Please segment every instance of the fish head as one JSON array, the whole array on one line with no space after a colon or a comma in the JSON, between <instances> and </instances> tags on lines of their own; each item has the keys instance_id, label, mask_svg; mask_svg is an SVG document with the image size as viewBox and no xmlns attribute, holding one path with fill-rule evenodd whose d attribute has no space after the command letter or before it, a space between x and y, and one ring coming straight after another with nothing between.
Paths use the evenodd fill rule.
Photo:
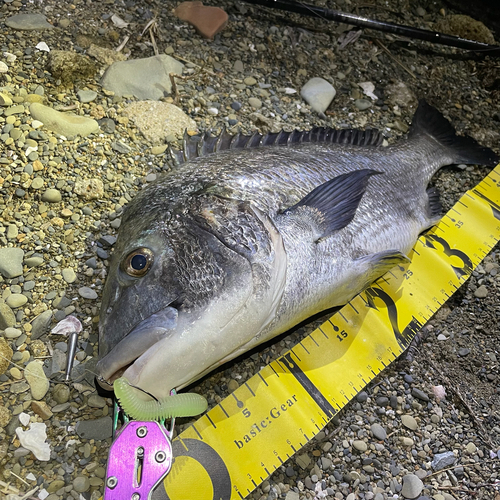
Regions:
<instances>
[{"instance_id":1,"label":"fish head","mask_svg":"<svg viewBox=\"0 0 500 500\"><path fill-rule=\"evenodd\" d=\"M192 382L221 362L239 354L241 347L250 341L272 314L269 308L276 308L278 301L272 288L273 272L276 263L273 239L268 231L269 222L255 209L221 200L215 208L208 200L193 202L191 208L169 212L165 209L146 214L138 208L141 200L136 198L133 206L123 217L103 293L100 316L98 378L105 386L120 376L125 376L130 383L160 398ZM279 272L278 296L283 292L285 263L280 259ZM273 296L270 306L269 293Z\"/></svg>"}]
</instances>

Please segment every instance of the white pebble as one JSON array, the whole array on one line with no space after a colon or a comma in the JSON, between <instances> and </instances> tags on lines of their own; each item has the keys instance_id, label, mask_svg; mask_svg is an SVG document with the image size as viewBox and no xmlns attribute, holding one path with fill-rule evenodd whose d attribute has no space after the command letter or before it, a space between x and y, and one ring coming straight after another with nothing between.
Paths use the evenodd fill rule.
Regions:
<instances>
[{"instance_id":1,"label":"white pebble","mask_svg":"<svg viewBox=\"0 0 500 500\"><path fill-rule=\"evenodd\" d=\"M27 426L29 424L30 420L30 416L27 414L23 412L21 412L18 416L19 421L20 421L23 426Z\"/></svg>"}]
</instances>

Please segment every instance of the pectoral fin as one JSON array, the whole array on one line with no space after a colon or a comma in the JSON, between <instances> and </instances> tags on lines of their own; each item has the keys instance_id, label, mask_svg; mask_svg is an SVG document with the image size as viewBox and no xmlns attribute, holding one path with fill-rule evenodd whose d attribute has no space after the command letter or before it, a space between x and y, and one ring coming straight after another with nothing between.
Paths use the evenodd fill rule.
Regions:
<instances>
[{"instance_id":1,"label":"pectoral fin","mask_svg":"<svg viewBox=\"0 0 500 500\"><path fill-rule=\"evenodd\" d=\"M333 233L347 226L353 219L371 176L382 173L371 169L364 169L340 175L324 183L313 190L295 205L284 211L283 216L296 218L300 223L310 225L316 240L327 237Z\"/></svg>"},{"instance_id":2,"label":"pectoral fin","mask_svg":"<svg viewBox=\"0 0 500 500\"><path fill-rule=\"evenodd\" d=\"M359 266L359 271L364 276L366 280L364 288L372 283L377 279L396 266L405 266L410 260L407 256L397 250L389 250L361 257L354 262L355 265Z\"/></svg>"}]
</instances>

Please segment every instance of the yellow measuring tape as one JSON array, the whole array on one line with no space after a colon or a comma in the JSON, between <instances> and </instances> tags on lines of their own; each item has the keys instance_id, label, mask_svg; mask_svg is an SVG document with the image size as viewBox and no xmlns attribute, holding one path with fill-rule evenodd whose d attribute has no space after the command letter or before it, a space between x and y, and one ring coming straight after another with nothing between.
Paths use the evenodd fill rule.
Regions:
<instances>
[{"instance_id":1,"label":"yellow measuring tape","mask_svg":"<svg viewBox=\"0 0 500 500\"><path fill-rule=\"evenodd\" d=\"M462 197L437 226L419 238L410 255L411 263L405 267L396 267L355 298L292 349L268 365L182 433L173 443L175 461L169 474L151 496L156 500L222 500L243 499L281 465L319 432L343 406L404 351L417 332L436 311L466 280L500 238L500 164L482 182Z\"/></svg>"}]
</instances>

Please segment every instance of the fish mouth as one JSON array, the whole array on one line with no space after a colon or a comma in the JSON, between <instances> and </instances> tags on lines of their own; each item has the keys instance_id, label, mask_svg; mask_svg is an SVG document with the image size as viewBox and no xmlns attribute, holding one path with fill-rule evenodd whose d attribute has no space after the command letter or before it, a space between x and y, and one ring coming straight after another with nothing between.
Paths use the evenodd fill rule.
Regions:
<instances>
[{"instance_id":1,"label":"fish mouth","mask_svg":"<svg viewBox=\"0 0 500 500\"><path fill-rule=\"evenodd\" d=\"M157 350L156 345L170 336L177 326L178 310L172 306L168 306L163 309L143 320L136 326L98 362L96 367L98 374L97 380L102 387L107 390L112 390L112 385L115 380L123 375L126 371L135 367L134 373L145 364L143 358L149 358L151 354Z\"/></svg>"}]
</instances>

